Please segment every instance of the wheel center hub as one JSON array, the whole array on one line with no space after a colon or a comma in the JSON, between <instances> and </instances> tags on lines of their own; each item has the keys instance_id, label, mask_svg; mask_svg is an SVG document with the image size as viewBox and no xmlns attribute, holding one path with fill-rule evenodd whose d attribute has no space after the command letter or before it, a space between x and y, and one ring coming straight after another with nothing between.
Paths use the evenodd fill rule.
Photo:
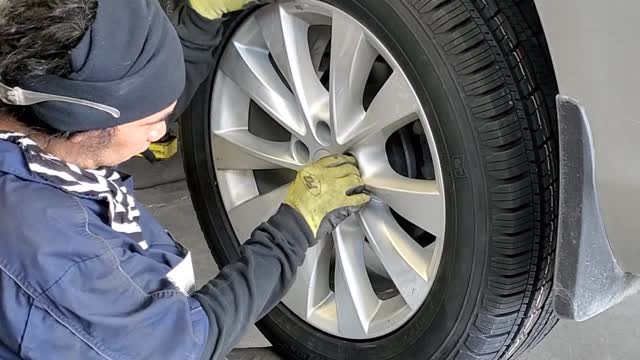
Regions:
<instances>
[{"instance_id":1,"label":"wheel center hub","mask_svg":"<svg viewBox=\"0 0 640 360\"><path fill-rule=\"evenodd\" d=\"M333 154L329 151L325 149L321 149L317 151L316 151L313 156L313 161L317 161L325 157L332 155Z\"/></svg>"}]
</instances>

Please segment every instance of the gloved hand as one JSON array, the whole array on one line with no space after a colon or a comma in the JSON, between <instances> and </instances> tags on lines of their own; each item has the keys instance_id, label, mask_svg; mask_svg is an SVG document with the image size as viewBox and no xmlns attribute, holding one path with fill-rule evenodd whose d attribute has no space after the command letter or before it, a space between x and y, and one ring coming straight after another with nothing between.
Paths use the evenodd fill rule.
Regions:
<instances>
[{"instance_id":1,"label":"gloved hand","mask_svg":"<svg viewBox=\"0 0 640 360\"><path fill-rule=\"evenodd\" d=\"M189 0L191 8L197 12L202 16L210 20L220 18L225 14L243 9L247 4L252 3L261 4L271 2L270 0Z\"/></svg>"},{"instance_id":2,"label":"gloved hand","mask_svg":"<svg viewBox=\"0 0 640 360\"><path fill-rule=\"evenodd\" d=\"M309 225L315 237L316 241L334 230L338 225L360 209L371 200L370 196L363 192L364 186L354 157L343 155L326 157L299 172L296 179L290 188L285 203L291 206L301 214Z\"/></svg>"}]
</instances>

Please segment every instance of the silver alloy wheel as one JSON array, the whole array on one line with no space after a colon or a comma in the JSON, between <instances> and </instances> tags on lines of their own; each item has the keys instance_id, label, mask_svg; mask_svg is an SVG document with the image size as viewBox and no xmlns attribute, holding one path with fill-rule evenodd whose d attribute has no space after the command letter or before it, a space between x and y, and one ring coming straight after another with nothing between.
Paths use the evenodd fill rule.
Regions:
<instances>
[{"instance_id":1,"label":"silver alloy wheel","mask_svg":"<svg viewBox=\"0 0 640 360\"><path fill-rule=\"evenodd\" d=\"M328 154L352 153L357 157L367 188L375 198L367 208L344 223L329 237L310 250L293 286L283 303L299 317L322 331L347 339L370 339L390 333L405 324L424 302L430 290L441 260L445 223L445 198L439 159L426 116L408 79L384 45L361 24L343 11L317 0L296 0L266 6L253 13L234 35L224 52L215 80L211 111L213 152L219 188L230 220L239 240L246 239L257 225L274 213L287 194L286 184L266 191L260 187L256 173L281 169L296 170ZM385 147L390 136L399 129L418 120L425 133L433 161L435 180L422 180L400 176L391 166ZM253 102L287 131L288 141L274 141L251 129ZM366 110L362 96L371 70L380 55L393 71ZM426 247L419 245L396 220L391 210L434 236L435 240ZM373 289L371 270L390 280L397 291L394 296L383 298ZM331 53L327 87L322 83L318 71L319 56L328 45ZM315 26L324 26L331 37L311 43L309 32Z\"/></svg>"}]
</instances>

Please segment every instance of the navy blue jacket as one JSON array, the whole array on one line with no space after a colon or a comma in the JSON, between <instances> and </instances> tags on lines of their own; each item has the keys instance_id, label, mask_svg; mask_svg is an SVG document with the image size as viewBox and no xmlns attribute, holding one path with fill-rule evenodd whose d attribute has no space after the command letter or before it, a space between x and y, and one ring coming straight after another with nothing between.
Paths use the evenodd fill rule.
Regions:
<instances>
[{"instance_id":1,"label":"navy blue jacket","mask_svg":"<svg viewBox=\"0 0 640 360\"><path fill-rule=\"evenodd\" d=\"M30 172L20 149L12 143L0 141L0 359L114 359L220 359L229 352L247 328L277 304L293 281L313 235L302 217L290 207L284 205L273 218L259 227L241 249L241 256L237 263L225 267L217 277L191 296L183 295L166 277L167 273L183 261L186 252L145 209L141 208L140 225L149 248L144 249L126 235L113 231L108 224L108 204L102 200L68 193ZM208 21L183 6L173 16L185 49L188 83L178 107L182 110L212 66L211 52L220 40L221 21ZM132 183L129 179L125 184L132 193Z\"/></svg>"},{"instance_id":2,"label":"navy blue jacket","mask_svg":"<svg viewBox=\"0 0 640 360\"><path fill-rule=\"evenodd\" d=\"M312 235L304 220L291 208L283 206L273 218L258 228L241 250L242 257L237 263L224 268L218 276L192 296L185 296L165 276L184 259L186 252L145 209L141 208L140 224L149 247L145 250L125 234L115 232L108 224L108 204L100 199L82 197L64 191L30 172L18 146L0 140L0 306L0 359L215 359L220 359L229 352L247 328L277 304L294 279L296 270L301 264ZM125 183L131 193L132 183L130 179Z\"/></svg>"}]
</instances>

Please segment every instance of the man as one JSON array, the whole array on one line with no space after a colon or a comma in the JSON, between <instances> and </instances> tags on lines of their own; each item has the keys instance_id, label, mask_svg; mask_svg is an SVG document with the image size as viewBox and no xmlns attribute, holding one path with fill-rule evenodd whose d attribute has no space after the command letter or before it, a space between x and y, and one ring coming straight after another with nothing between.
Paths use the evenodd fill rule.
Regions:
<instances>
[{"instance_id":1,"label":"man","mask_svg":"<svg viewBox=\"0 0 640 360\"><path fill-rule=\"evenodd\" d=\"M195 0L176 9L172 25L155 0L0 0L0 230L0 359L220 359L228 353L248 326L272 309L288 291L307 249L368 202L354 157L332 155L305 169L292 184L286 202L267 223L259 226L241 250L242 257L198 291L193 291L193 271L188 253L133 199L131 179L113 169L165 135L167 119L180 112L211 67L211 54L219 39L223 13L244 7L249 0ZM310 182L321 188L320 194L308 190Z\"/></svg>"}]
</instances>

